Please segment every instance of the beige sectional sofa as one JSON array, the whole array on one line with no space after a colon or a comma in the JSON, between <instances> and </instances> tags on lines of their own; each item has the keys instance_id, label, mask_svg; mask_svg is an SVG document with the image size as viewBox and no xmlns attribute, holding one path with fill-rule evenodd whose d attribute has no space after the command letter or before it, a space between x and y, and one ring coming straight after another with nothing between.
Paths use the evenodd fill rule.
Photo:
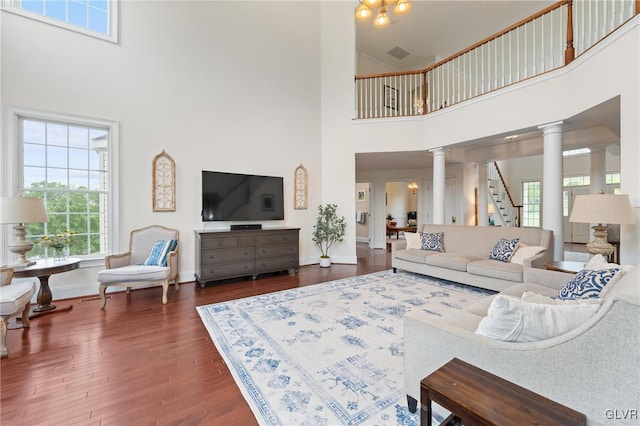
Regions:
<instances>
[{"instance_id":1,"label":"beige sectional sofa","mask_svg":"<svg viewBox=\"0 0 640 426\"><path fill-rule=\"evenodd\" d=\"M420 381L425 377L455 357L585 414L589 425L640 425L640 267L636 265L615 283L606 285L599 296L602 302L594 313L576 327L556 336L536 341L520 342L499 340L475 333L487 313L492 301L497 295L489 296L464 310L440 317L435 317L419 310L412 310L404 319L405 385L410 410L414 411L420 396ZM519 297L526 291L549 296L557 296L560 288L572 279L575 275L533 268L524 268L524 284L515 284L500 294ZM570 311L566 317L575 315Z\"/></svg>"},{"instance_id":2,"label":"beige sectional sofa","mask_svg":"<svg viewBox=\"0 0 640 426\"><path fill-rule=\"evenodd\" d=\"M553 232L546 229L484 226L438 225L424 225L420 232L429 233L444 233L444 253L413 248L406 249L406 241L396 242L392 245L392 265L394 272L399 269L440 278L497 291L501 291L515 284L523 282L523 269L528 268L544 268L544 264L553 260ZM488 255L499 238L513 239L517 236L524 245L545 247L544 251L526 259L521 264L488 259Z\"/></svg>"}]
</instances>

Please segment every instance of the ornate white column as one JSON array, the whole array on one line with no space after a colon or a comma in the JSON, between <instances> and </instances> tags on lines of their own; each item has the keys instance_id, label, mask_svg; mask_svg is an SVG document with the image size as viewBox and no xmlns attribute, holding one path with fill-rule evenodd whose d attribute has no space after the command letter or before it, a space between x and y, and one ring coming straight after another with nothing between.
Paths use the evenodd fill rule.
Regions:
<instances>
[{"instance_id":1,"label":"ornate white column","mask_svg":"<svg viewBox=\"0 0 640 426\"><path fill-rule=\"evenodd\" d=\"M592 148L590 156L590 194L597 194L601 191L606 192L606 152L604 148L601 147L597 148Z\"/></svg>"},{"instance_id":2,"label":"ornate white column","mask_svg":"<svg viewBox=\"0 0 640 426\"><path fill-rule=\"evenodd\" d=\"M564 260L563 225L563 131L562 127L563 121L543 125L538 127L543 131L543 165L542 200L542 227L553 231L554 249L554 260Z\"/></svg>"},{"instance_id":3,"label":"ornate white column","mask_svg":"<svg viewBox=\"0 0 640 426\"><path fill-rule=\"evenodd\" d=\"M445 171L445 150L442 148L436 148L431 151L433 155L433 224L444 224L445 222L444 215L445 217L445 182L446 178Z\"/></svg>"},{"instance_id":4,"label":"ornate white column","mask_svg":"<svg viewBox=\"0 0 640 426\"><path fill-rule=\"evenodd\" d=\"M488 213L488 185L487 162L483 163L477 163L478 169L478 226L488 226L488 222L489 218Z\"/></svg>"}]
</instances>

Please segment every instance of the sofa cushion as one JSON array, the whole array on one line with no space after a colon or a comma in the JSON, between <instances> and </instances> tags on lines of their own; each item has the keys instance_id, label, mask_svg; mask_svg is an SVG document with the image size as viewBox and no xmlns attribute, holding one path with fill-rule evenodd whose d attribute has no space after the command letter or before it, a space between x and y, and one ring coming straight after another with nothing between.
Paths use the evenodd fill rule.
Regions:
<instances>
[{"instance_id":1,"label":"sofa cushion","mask_svg":"<svg viewBox=\"0 0 640 426\"><path fill-rule=\"evenodd\" d=\"M445 252L444 245L444 233L436 233L422 232L420 234L421 242L421 246L422 250L441 252Z\"/></svg>"},{"instance_id":2,"label":"sofa cushion","mask_svg":"<svg viewBox=\"0 0 640 426\"><path fill-rule=\"evenodd\" d=\"M465 272L467 271L467 264L472 261L479 260L478 258L468 257L463 256L452 253L436 253L433 255L429 256L424 260L427 265L442 267L449 269Z\"/></svg>"},{"instance_id":3,"label":"sofa cushion","mask_svg":"<svg viewBox=\"0 0 640 426\"><path fill-rule=\"evenodd\" d=\"M511 263L516 263L522 265L525 260L542 252L546 250L546 248L541 246L529 246L522 243L519 243L517 248L510 260Z\"/></svg>"},{"instance_id":4,"label":"sofa cushion","mask_svg":"<svg viewBox=\"0 0 640 426\"><path fill-rule=\"evenodd\" d=\"M35 284L36 282L34 278L27 278L25 279L14 279L12 284L8 285L2 286L0 290L0 315L3 316L14 314L23 308L29 301L35 290Z\"/></svg>"},{"instance_id":5,"label":"sofa cushion","mask_svg":"<svg viewBox=\"0 0 640 426\"><path fill-rule=\"evenodd\" d=\"M558 297L549 296L530 291L525 291L519 299L524 302L553 305L564 305L581 304L585 303L590 304L601 304L603 300L598 298L578 299L571 299L563 300L556 298Z\"/></svg>"},{"instance_id":6,"label":"sofa cushion","mask_svg":"<svg viewBox=\"0 0 640 426\"><path fill-rule=\"evenodd\" d=\"M122 267L102 270L97 273L97 281L101 283L119 282L148 281L156 281L168 279L170 275L170 267L139 265L130 265Z\"/></svg>"},{"instance_id":7,"label":"sofa cushion","mask_svg":"<svg viewBox=\"0 0 640 426\"><path fill-rule=\"evenodd\" d=\"M467 272L472 274L516 282L523 282L523 269L522 265L494 260L476 260L478 261L473 261L467 264Z\"/></svg>"},{"instance_id":8,"label":"sofa cushion","mask_svg":"<svg viewBox=\"0 0 640 426\"><path fill-rule=\"evenodd\" d=\"M489 254L488 259L501 261L504 262L508 262L514 254L519 243L519 238L510 239L500 238L495 244Z\"/></svg>"},{"instance_id":9,"label":"sofa cushion","mask_svg":"<svg viewBox=\"0 0 640 426\"><path fill-rule=\"evenodd\" d=\"M557 297L557 289L552 288L538 284L532 283L519 283L511 286L500 292L499 294L511 296L518 298L527 292L535 293L549 297ZM486 297L472 304L465 308L466 311L485 317L492 301L498 294Z\"/></svg>"},{"instance_id":10,"label":"sofa cushion","mask_svg":"<svg viewBox=\"0 0 640 426\"><path fill-rule=\"evenodd\" d=\"M566 284L562 287L558 293L558 297L563 300L569 299L586 298L598 298L603 288L609 284L613 285L617 281L616 276L620 274L620 268L614 268L612 269L592 270L584 269L580 271Z\"/></svg>"},{"instance_id":11,"label":"sofa cushion","mask_svg":"<svg viewBox=\"0 0 640 426\"><path fill-rule=\"evenodd\" d=\"M526 302L506 295L499 295L494 298L486 316L480 322L476 330L477 334L503 341L524 342L531 342L543 340L558 336L578 327L596 313L600 306L599 302L595 304L589 303L552 305Z\"/></svg>"},{"instance_id":12,"label":"sofa cushion","mask_svg":"<svg viewBox=\"0 0 640 426\"><path fill-rule=\"evenodd\" d=\"M396 251L395 257L398 259L424 264L426 257L436 254L438 252L427 251L423 250L409 249L404 250L400 250Z\"/></svg>"}]
</instances>

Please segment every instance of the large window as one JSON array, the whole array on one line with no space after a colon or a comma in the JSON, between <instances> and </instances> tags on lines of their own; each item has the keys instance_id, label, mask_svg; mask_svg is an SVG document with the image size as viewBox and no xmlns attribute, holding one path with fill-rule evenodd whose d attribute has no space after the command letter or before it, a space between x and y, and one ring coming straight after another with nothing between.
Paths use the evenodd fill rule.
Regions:
<instances>
[{"instance_id":1,"label":"large window","mask_svg":"<svg viewBox=\"0 0 640 426\"><path fill-rule=\"evenodd\" d=\"M2 5L3 9L27 17L93 36L116 42L117 38L117 0L0 0Z\"/></svg>"},{"instance_id":2,"label":"large window","mask_svg":"<svg viewBox=\"0 0 640 426\"><path fill-rule=\"evenodd\" d=\"M541 199L541 186L540 181L526 181L522 183L523 204L522 219L522 227L540 227L541 225L540 209Z\"/></svg>"},{"instance_id":3,"label":"large window","mask_svg":"<svg viewBox=\"0 0 640 426\"><path fill-rule=\"evenodd\" d=\"M20 160L14 173L16 177L13 193L44 199L49 217L49 223L28 225L30 239L37 243L44 236L70 231L74 242L70 247L70 254L77 257L88 258L100 257L111 250L115 207L114 203L115 197L112 159L117 145L117 125L113 123L44 114L14 111L10 115L15 129L16 155ZM50 254L36 243L29 257L43 257Z\"/></svg>"}]
</instances>

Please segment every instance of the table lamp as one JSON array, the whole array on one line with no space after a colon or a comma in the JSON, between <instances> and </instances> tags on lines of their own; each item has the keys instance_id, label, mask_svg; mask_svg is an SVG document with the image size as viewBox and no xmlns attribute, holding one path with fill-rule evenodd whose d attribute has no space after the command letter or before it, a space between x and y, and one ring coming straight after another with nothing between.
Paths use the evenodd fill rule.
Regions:
<instances>
[{"instance_id":1,"label":"table lamp","mask_svg":"<svg viewBox=\"0 0 640 426\"><path fill-rule=\"evenodd\" d=\"M625 194L593 194L589 195L577 195L575 198L569 221L580 223L597 223L598 225L592 226L594 239L586 245L587 251L592 254L600 254L606 257L610 256L613 252L614 248L611 244L607 242L607 228L606 224L633 224L636 220L630 201L629 196Z\"/></svg>"},{"instance_id":2,"label":"table lamp","mask_svg":"<svg viewBox=\"0 0 640 426\"><path fill-rule=\"evenodd\" d=\"M15 237L15 241L8 245L9 251L18 255L18 261L11 266L16 267L25 267L35 264L35 262L26 260L26 253L33 249L34 243L25 239L27 232L23 224L48 222L48 215L43 200L39 198L17 197L0 197L0 224L16 224L13 228Z\"/></svg>"}]
</instances>

